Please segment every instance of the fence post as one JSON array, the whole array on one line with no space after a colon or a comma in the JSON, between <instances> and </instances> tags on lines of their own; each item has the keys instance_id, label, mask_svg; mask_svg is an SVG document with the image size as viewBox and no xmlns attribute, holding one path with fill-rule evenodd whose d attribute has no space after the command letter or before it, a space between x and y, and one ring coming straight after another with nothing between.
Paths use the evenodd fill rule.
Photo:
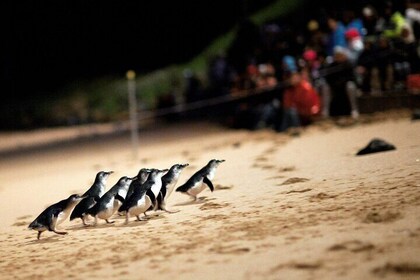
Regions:
<instances>
[{"instance_id":1,"label":"fence post","mask_svg":"<svg viewBox=\"0 0 420 280\"><path fill-rule=\"evenodd\" d=\"M138 158L138 121L137 110L136 87L136 83L135 79L136 75L133 70L129 70L126 74L128 89L128 98L129 106L130 124L131 135L132 155L135 160Z\"/></svg>"}]
</instances>

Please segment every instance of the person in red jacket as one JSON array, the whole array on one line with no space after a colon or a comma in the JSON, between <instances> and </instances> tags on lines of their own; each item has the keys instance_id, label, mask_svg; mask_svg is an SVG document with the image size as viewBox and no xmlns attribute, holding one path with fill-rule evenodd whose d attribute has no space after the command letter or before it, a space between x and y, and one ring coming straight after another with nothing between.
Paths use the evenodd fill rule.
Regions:
<instances>
[{"instance_id":1,"label":"person in red jacket","mask_svg":"<svg viewBox=\"0 0 420 280\"><path fill-rule=\"evenodd\" d=\"M301 125L306 125L312 122L315 116L319 114L321 109L320 99L318 94L309 82L301 77L300 73L293 73L290 79L290 87L285 90L283 97L283 114L281 130L285 130L290 127L297 127Z\"/></svg>"}]
</instances>

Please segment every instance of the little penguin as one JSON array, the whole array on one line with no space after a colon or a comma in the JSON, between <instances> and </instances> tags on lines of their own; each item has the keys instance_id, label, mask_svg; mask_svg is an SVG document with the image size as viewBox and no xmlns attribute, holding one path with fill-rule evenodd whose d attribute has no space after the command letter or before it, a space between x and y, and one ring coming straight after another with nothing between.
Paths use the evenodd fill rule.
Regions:
<instances>
[{"instance_id":1,"label":"little penguin","mask_svg":"<svg viewBox=\"0 0 420 280\"><path fill-rule=\"evenodd\" d=\"M48 207L30 224L28 228L38 231L37 239L39 240L42 232L47 230L52 231L57 234L63 235L68 233L66 232L57 231L57 226L66 220L69 215L74 208L84 197L74 194L65 199L60 201Z\"/></svg>"},{"instance_id":2,"label":"little penguin","mask_svg":"<svg viewBox=\"0 0 420 280\"><path fill-rule=\"evenodd\" d=\"M132 181L137 177L129 178L126 176L120 178L118 182L107 192L106 192L94 206L85 212L95 218L94 226L95 224L96 226L98 218L103 219L108 223L113 223L116 221L109 221L109 219L118 209L123 203L127 193L129 186Z\"/></svg>"},{"instance_id":3,"label":"little penguin","mask_svg":"<svg viewBox=\"0 0 420 280\"><path fill-rule=\"evenodd\" d=\"M153 193L151 190L157 186L161 186L162 182L162 175L168 170L151 169L149 176L146 182L139 187L135 189L133 193L122 205L119 209L120 212L126 212L126 223L128 223L130 216L136 216L138 221L142 221L139 215L143 213L147 220L146 212L153 204L154 200ZM150 191L152 196L146 194Z\"/></svg>"},{"instance_id":4,"label":"little penguin","mask_svg":"<svg viewBox=\"0 0 420 280\"><path fill-rule=\"evenodd\" d=\"M151 210L156 210L157 208L157 198L162 187L162 180L161 180L165 173L168 172L168 169L164 169L162 170L158 170L160 171L156 176L154 179L154 182L151 188L146 193L147 196L151 199L152 203L152 206L148 209ZM150 179L150 174L149 177Z\"/></svg>"},{"instance_id":5,"label":"little penguin","mask_svg":"<svg viewBox=\"0 0 420 280\"><path fill-rule=\"evenodd\" d=\"M214 188L211 180L214 178L216 169L220 164L226 160L211 159L208 164L198 171L188 179L186 183L176 189L177 192L185 193L186 194L193 198L195 202L197 199L197 195L203 191L207 185L213 193Z\"/></svg>"},{"instance_id":6,"label":"little penguin","mask_svg":"<svg viewBox=\"0 0 420 280\"><path fill-rule=\"evenodd\" d=\"M178 180L182 170L188 166L189 166L188 162L187 164L176 164L172 166L169 170L162 178L162 186L157 198L157 210L162 210L169 213L175 213L166 209L166 204L169 197L173 191L176 184Z\"/></svg>"},{"instance_id":7,"label":"little penguin","mask_svg":"<svg viewBox=\"0 0 420 280\"><path fill-rule=\"evenodd\" d=\"M146 182L149 175L151 171L152 170L147 168L143 168L139 170L137 177L137 179L133 180L130 185L127 194L126 199L128 199L133 193L135 189L139 187Z\"/></svg>"},{"instance_id":8,"label":"little penguin","mask_svg":"<svg viewBox=\"0 0 420 280\"><path fill-rule=\"evenodd\" d=\"M70 220L73 220L77 218L82 218L83 225L87 225L85 219L87 210L95 205L99 200L105 192L105 188L106 182L108 178L114 171L105 172L107 171L101 171L96 174L95 180L93 184L82 196L86 197L82 201L77 204L70 216Z\"/></svg>"}]
</instances>

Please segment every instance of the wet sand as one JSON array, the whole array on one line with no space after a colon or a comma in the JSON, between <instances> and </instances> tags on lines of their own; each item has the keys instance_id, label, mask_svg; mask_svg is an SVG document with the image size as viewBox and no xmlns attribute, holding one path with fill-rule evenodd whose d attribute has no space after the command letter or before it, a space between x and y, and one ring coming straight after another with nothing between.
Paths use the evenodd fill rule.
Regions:
<instances>
[{"instance_id":1,"label":"wet sand","mask_svg":"<svg viewBox=\"0 0 420 280\"><path fill-rule=\"evenodd\" d=\"M94 138L74 144L56 145L52 148L32 149L28 152L10 154L0 159L0 198L1 210L0 241L0 263L1 279L51 279L59 276L65 279L99 279L104 278L127 279L332 279L420 279L420 122L411 122L408 112L363 117L358 125L338 126L330 122L322 122L306 129L297 137L265 130L254 132L227 129L210 124L175 125L141 134L138 160L132 157L128 135L105 138ZM83 227L81 221L66 221L59 227L69 233L64 236L44 232L40 241L36 240L36 232L27 229L27 225L47 206L75 193L82 193L89 187L98 170L114 170L115 174L108 179L107 190L123 175L135 175L140 167L168 168L175 163L190 163L189 167L180 175L179 186L212 158L222 158L226 160L218 169L214 180L215 192L206 189L201 195L202 200L197 203L187 203L188 197L174 192L169 201L169 208L181 211L173 214L157 212L149 221L124 223L124 217L114 217L116 224L108 225L102 220L96 227ZM355 153L375 137L383 138L396 146L398 150L356 157ZM13 138L8 138L9 148L13 146Z\"/></svg>"}]
</instances>

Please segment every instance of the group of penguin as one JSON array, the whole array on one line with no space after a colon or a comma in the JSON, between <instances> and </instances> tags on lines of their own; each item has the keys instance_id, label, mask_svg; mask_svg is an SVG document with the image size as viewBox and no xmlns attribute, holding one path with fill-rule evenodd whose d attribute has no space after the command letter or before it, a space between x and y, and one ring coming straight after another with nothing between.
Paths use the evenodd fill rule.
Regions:
<instances>
[{"instance_id":1,"label":"group of penguin","mask_svg":"<svg viewBox=\"0 0 420 280\"><path fill-rule=\"evenodd\" d=\"M188 166L188 164L175 164L169 169L155 169L141 168L136 177L129 177L125 176L119 179L117 183L105 193L105 186L108 178L113 172L101 171L97 173L93 185L82 195L75 194L48 207L29 225L29 228L38 231L37 239L39 240L43 231L51 231L58 234L67 234L67 232L57 231L57 226L63 222L70 216L70 220L80 218L85 226L91 225L86 220L90 216L94 218L94 222L92 225L97 225L98 219L102 219L109 223L115 223L109 220L114 214L125 215L128 224L130 217L136 217L139 222L148 218L146 212L152 210L156 211L161 210L171 213L166 207L167 200L173 191L182 170ZM179 192L189 195L195 202L198 194L202 192L207 186L213 192L214 187L211 181L214 178L216 169L224 160L212 159L202 168L195 173L182 185L177 188L175 192ZM139 217L142 213L145 217Z\"/></svg>"}]
</instances>

